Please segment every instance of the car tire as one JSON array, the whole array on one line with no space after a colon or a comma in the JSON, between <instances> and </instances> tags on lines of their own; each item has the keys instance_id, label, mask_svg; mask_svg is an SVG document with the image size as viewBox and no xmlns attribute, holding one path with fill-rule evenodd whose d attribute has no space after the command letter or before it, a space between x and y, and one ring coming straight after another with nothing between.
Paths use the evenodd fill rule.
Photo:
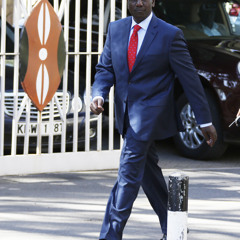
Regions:
<instances>
[{"instance_id":1,"label":"car tire","mask_svg":"<svg viewBox=\"0 0 240 240\"><path fill-rule=\"evenodd\" d=\"M215 159L221 157L227 148L227 144L223 142L223 136L221 122L221 117L217 102L214 98L213 94L211 94L210 90L206 89L205 91L208 101L212 117L213 123L215 127L217 132L218 138L215 144L212 148L208 146L204 138L198 125L197 125L195 117L193 112L184 93L178 98L177 103L178 110L179 110L183 125L187 131L181 132L174 136L174 141L176 147L184 157L195 159L208 160Z\"/></svg>"}]
</instances>

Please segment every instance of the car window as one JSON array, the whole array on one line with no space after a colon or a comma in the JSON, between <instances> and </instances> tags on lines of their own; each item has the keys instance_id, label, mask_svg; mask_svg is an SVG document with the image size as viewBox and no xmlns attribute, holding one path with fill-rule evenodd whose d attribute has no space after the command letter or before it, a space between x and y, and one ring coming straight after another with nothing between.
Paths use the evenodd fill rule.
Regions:
<instances>
[{"instance_id":1,"label":"car window","mask_svg":"<svg viewBox=\"0 0 240 240\"><path fill-rule=\"evenodd\" d=\"M227 2L223 3L224 9L225 9L227 18L230 25L230 27L232 34L237 35L239 36L240 34L240 4L239 4L235 2L231 1L232 2Z\"/></svg>"},{"instance_id":2,"label":"car window","mask_svg":"<svg viewBox=\"0 0 240 240\"><path fill-rule=\"evenodd\" d=\"M240 34L240 18L236 17L234 22L230 17L229 12L234 2L232 1L193 1L181 0L183 1L171 0L164 0L160 1L157 1L154 11L157 16L162 19L182 29L186 39L195 39L212 37L219 36L227 37L236 35Z\"/></svg>"}]
</instances>

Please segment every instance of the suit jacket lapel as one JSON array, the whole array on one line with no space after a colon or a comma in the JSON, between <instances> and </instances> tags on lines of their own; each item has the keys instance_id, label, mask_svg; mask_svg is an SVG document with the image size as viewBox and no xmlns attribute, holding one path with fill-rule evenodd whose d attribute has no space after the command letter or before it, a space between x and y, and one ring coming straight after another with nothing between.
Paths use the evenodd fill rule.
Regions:
<instances>
[{"instance_id":1,"label":"suit jacket lapel","mask_svg":"<svg viewBox=\"0 0 240 240\"><path fill-rule=\"evenodd\" d=\"M145 36L139 52L136 58L136 60L131 73L133 73L135 69L140 62L144 56L146 52L146 51L150 46L158 31L156 27L157 27L157 19L155 15L153 15L152 19L149 25Z\"/></svg>"}]
</instances>

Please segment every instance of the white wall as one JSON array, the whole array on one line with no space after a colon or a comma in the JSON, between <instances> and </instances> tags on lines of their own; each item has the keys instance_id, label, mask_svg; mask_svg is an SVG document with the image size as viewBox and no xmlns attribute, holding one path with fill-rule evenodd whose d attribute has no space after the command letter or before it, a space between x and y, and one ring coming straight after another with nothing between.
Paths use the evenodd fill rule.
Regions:
<instances>
[{"instance_id":1,"label":"white wall","mask_svg":"<svg viewBox=\"0 0 240 240\"><path fill-rule=\"evenodd\" d=\"M79 171L94 170L117 169L119 161L120 155L120 150L116 150L112 151L94 151L88 152L66 153L62 153L34 155L24 155L8 156L0 157L0 176L7 175L17 175L28 174L56 172Z\"/></svg>"}]
</instances>

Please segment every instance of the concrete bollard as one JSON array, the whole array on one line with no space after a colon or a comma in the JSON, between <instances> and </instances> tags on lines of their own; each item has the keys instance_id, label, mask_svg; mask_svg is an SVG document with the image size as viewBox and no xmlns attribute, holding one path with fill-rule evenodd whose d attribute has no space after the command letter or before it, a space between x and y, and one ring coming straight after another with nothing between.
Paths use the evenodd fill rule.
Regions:
<instances>
[{"instance_id":1,"label":"concrete bollard","mask_svg":"<svg viewBox=\"0 0 240 240\"><path fill-rule=\"evenodd\" d=\"M187 240L187 228L188 206L188 189L189 177L181 173L175 173L169 176L169 188L168 211L168 223L167 236L167 240Z\"/></svg>"}]
</instances>

